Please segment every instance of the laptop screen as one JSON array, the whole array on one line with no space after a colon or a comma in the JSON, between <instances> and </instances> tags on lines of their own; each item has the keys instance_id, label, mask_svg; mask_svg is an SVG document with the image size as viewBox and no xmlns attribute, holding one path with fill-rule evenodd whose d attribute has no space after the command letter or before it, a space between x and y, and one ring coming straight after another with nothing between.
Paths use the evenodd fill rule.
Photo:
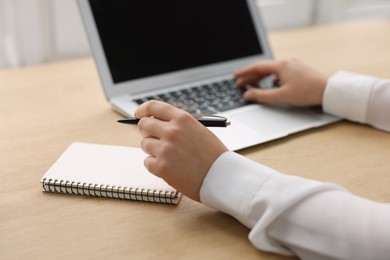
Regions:
<instances>
[{"instance_id":1,"label":"laptop screen","mask_svg":"<svg viewBox=\"0 0 390 260\"><path fill-rule=\"evenodd\" d=\"M133 0L123 1L89 0L92 12L113 82L118 83L142 78L231 60L264 53L259 42L246 0L201 0L191 1L175 0L157 1Z\"/></svg>"}]
</instances>

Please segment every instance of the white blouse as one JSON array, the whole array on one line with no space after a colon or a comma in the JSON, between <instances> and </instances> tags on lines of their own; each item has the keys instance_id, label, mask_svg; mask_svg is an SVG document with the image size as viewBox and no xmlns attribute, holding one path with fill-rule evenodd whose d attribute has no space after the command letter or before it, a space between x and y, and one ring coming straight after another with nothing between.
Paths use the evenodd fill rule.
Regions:
<instances>
[{"instance_id":1,"label":"white blouse","mask_svg":"<svg viewBox=\"0 0 390 260\"><path fill-rule=\"evenodd\" d=\"M214 162L205 179L200 192L201 200L204 204L233 216L250 229L249 239L256 248L285 255L296 255L303 259L390 259L390 204L379 203L355 196L338 185L285 175L265 166L232 152L225 152ZM385 131L390 131L390 81L382 80L371 77L344 72L338 72L329 79L324 93L323 104L324 111L350 120L368 124Z\"/></svg>"}]
</instances>

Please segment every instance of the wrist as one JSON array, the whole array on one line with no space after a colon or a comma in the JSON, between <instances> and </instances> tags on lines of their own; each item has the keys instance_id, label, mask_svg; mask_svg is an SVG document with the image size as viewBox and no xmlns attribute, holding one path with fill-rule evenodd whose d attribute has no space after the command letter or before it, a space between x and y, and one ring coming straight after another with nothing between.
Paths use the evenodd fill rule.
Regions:
<instances>
[{"instance_id":1,"label":"wrist","mask_svg":"<svg viewBox=\"0 0 390 260\"><path fill-rule=\"evenodd\" d=\"M324 95L326 87L327 87L329 77L328 79L328 77L324 75L320 75L319 78L318 82L317 91L315 102L315 104L320 105L324 104L323 103Z\"/></svg>"}]
</instances>

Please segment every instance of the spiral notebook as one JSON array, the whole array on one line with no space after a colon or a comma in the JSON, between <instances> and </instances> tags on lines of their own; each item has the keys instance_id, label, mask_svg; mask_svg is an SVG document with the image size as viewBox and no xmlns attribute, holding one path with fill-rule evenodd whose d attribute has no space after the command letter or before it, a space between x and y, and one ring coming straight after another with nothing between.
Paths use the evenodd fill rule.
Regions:
<instances>
[{"instance_id":1,"label":"spiral notebook","mask_svg":"<svg viewBox=\"0 0 390 260\"><path fill-rule=\"evenodd\" d=\"M103 197L151 202L178 204L182 194L168 184L162 179L148 172L143 163L146 154L139 148L98 144L82 143L72 143L42 177L41 182L43 191L48 192Z\"/></svg>"}]
</instances>

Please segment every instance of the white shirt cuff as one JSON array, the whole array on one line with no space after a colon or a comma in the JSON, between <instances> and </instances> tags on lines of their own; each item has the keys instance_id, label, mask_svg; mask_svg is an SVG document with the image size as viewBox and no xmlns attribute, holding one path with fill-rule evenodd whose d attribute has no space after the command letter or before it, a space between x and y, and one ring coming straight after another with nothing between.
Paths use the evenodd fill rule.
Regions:
<instances>
[{"instance_id":1,"label":"white shirt cuff","mask_svg":"<svg viewBox=\"0 0 390 260\"><path fill-rule=\"evenodd\" d=\"M323 190L335 189L336 185L332 184L323 183L294 176L284 175L275 170L253 161L233 152L228 151L221 155L213 164L205 178L200 191L200 200L206 205L226 213L234 217L246 226L250 228L254 227L265 212L271 211L271 215L266 215L264 221L267 222L273 219L290 206L310 194L316 193ZM253 204L261 204L264 202L268 205L261 206ZM279 194L281 190L284 194Z\"/></svg>"},{"instance_id":2,"label":"white shirt cuff","mask_svg":"<svg viewBox=\"0 0 390 260\"><path fill-rule=\"evenodd\" d=\"M247 211L254 196L261 186L272 174L280 174L272 169L256 163L233 152L224 152L213 164L206 176L200 191L200 199L203 204L229 214L237 219L245 225L249 227L253 226L254 223L248 223L248 221L245 217Z\"/></svg>"},{"instance_id":3,"label":"white shirt cuff","mask_svg":"<svg viewBox=\"0 0 390 260\"><path fill-rule=\"evenodd\" d=\"M362 75L346 72L338 72L329 79L324 93L323 102L323 110L328 113L346 118L352 121L363 123L367 122L367 109L371 91L376 79L373 77Z\"/></svg>"}]
</instances>

